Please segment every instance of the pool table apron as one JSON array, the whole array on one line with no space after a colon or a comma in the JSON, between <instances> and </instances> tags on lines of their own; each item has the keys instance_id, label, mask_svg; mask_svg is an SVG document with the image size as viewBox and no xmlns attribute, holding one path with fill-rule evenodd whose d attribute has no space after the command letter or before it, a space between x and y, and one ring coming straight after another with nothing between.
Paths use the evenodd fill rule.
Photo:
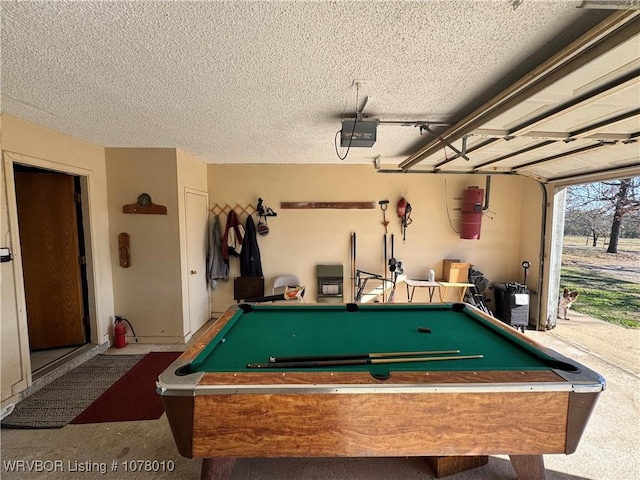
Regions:
<instances>
[{"instance_id":1,"label":"pool table apron","mask_svg":"<svg viewBox=\"0 0 640 480\"><path fill-rule=\"evenodd\" d=\"M394 384L389 384L362 373L292 373L201 374L197 387L189 392L177 390L161 397L181 455L189 457L401 456L510 454L523 455L574 452L599 392L576 393L569 384L554 372L506 372L438 372L422 373L417 384L416 372L393 372ZM495 383L496 378L501 378L503 383ZM521 377L529 377L526 384ZM424 376L430 377L426 384Z\"/></svg>"}]
</instances>

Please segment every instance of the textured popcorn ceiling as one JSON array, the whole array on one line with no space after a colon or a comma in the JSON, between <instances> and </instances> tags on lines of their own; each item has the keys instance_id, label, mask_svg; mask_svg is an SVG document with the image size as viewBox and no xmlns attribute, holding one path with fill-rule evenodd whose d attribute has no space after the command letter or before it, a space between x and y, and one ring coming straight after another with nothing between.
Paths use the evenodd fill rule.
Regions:
<instances>
[{"instance_id":1,"label":"textured popcorn ceiling","mask_svg":"<svg viewBox=\"0 0 640 480\"><path fill-rule=\"evenodd\" d=\"M346 160L337 158L334 140L342 118L352 117L365 96L369 96L363 116L389 121L431 121L455 123L612 13L607 10L578 9L579 1L547 1L525 0L521 3L504 0L470 1L340 1L75 2L2 2L2 111L100 145L118 147L176 147L209 163L370 163L379 154L382 164L395 167L427 140L417 127L380 124L374 148L352 148ZM366 80L356 88L353 80Z\"/></svg>"}]
</instances>

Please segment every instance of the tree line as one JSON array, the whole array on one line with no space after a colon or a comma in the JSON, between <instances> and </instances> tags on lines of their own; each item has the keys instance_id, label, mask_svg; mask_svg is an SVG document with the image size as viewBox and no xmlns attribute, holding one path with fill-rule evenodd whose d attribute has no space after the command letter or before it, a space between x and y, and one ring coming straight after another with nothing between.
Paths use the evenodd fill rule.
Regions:
<instances>
[{"instance_id":1,"label":"tree line","mask_svg":"<svg viewBox=\"0 0 640 480\"><path fill-rule=\"evenodd\" d=\"M617 253L619 238L640 238L640 176L625 179L605 181L569 187L567 193L564 231L565 235L584 236L594 247L600 239L604 242L608 239L607 253Z\"/></svg>"}]
</instances>

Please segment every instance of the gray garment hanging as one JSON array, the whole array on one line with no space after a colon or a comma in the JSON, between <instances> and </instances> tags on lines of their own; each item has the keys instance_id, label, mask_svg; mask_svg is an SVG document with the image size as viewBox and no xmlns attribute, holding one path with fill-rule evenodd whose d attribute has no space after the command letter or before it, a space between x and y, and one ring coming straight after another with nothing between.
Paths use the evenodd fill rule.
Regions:
<instances>
[{"instance_id":1,"label":"gray garment hanging","mask_svg":"<svg viewBox=\"0 0 640 480\"><path fill-rule=\"evenodd\" d=\"M209 231L207 258L207 281L210 288L215 289L219 280L228 281L228 265L223 261L222 244L222 236L218 214L214 218Z\"/></svg>"}]
</instances>

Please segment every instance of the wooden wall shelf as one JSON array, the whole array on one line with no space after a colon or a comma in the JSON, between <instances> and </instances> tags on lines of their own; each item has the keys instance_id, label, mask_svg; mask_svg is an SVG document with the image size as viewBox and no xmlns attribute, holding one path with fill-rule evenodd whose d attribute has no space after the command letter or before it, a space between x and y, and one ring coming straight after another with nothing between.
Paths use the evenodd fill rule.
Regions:
<instances>
[{"instance_id":1,"label":"wooden wall shelf","mask_svg":"<svg viewBox=\"0 0 640 480\"><path fill-rule=\"evenodd\" d=\"M162 205L157 205L153 203L149 194L143 192L138 198L137 202L133 204L123 205L123 213L132 214L167 214L167 207Z\"/></svg>"},{"instance_id":2,"label":"wooden wall shelf","mask_svg":"<svg viewBox=\"0 0 640 480\"><path fill-rule=\"evenodd\" d=\"M376 201L372 202L281 202L280 208L285 209L376 209Z\"/></svg>"},{"instance_id":3,"label":"wooden wall shelf","mask_svg":"<svg viewBox=\"0 0 640 480\"><path fill-rule=\"evenodd\" d=\"M167 206L157 205L142 206L138 204L131 204L123 206L123 213L134 214L167 214Z\"/></svg>"}]
</instances>

